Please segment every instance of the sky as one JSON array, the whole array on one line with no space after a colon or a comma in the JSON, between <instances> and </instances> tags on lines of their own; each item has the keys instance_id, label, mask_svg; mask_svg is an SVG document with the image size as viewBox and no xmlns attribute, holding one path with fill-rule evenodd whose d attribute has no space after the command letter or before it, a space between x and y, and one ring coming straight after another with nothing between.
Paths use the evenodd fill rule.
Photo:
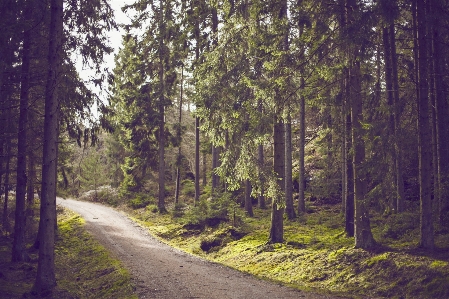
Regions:
<instances>
[{"instance_id":1,"label":"sky","mask_svg":"<svg viewBox=\"0 0 449 299\"><path fill-rule=\"evenodd\" d=\"M114 56L118 51L121 45L123 30L119 29L120 30L113 30L108 33L110 44L114 49L114 52L108 55L105 55L105 60L104 64L102 68L106 67L112 72L114 65ZM109 0L110 5L114 10L115 20L117 24L126 24L130 22L130 18L126 14L121 11L121 7L126 4L131 4L136 0ZM79 74L82 79L87 81L90 76L94 75L94 71L93 71L87 67L82 65L81 59L77 59L76 66ZM107 95L103 91L103 94L99 89L92 86L88 85L92 90L98 94L101 99L106 100ZM93 111L97 110L94 107Z\"/></svg>"}]
</instances>

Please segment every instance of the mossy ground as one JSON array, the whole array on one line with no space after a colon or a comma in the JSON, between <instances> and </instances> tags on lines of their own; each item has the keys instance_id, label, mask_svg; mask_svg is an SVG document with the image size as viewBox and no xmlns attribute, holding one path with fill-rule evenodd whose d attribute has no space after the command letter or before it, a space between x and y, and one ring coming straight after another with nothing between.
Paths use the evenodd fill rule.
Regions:
<instances>
[{"instance_id":1,"label":"mossy ground","mask_svg":"<svg viewBox=\"0 0 449 299\"><path fill-rule=\"evenodd\" d=\"M85 231L83 219L76 214L58 207L58 234L55 246L55 257L57 285L54 292L46 298L136 298L129 273L117 260L112 258L106 250L94 240L92 236ZM30 293L35 279L37 267L37 251L30 251L31 263L10 263L12 237L4 232L0 237L0 298L29 298L33 297ZM33 219L29 226L30 230L27 234L30 247L34 239L37 221Z\"/></svg>"},{"instance_id":2,"label":"mossy ground","mask_svg":"<svg viewBox=\"0 0 449 299\"><path fill-rule=\"evenodd\" d=\"M230 222L213 227L206 226L202 229L185 225L186 219L182 217L173 217L169 214L159 214L149 209L140 209L133 212L134 217L151 232L171 245L206 258L258 276L262 278L279 282L301 289L347 296L357 298L369 297L388 298L449 298L449 234L437 230L436 241L438 248L433 252L420 251L417 247L419 235L418 226L418 215L410 213L388 216L374 215L372 219L373 233L380 246L372 252L354 248L354 238L347 238L342 228L344 220L338 205L310 204L308 213L292 221L285 220L285 242L281 244L267 244L270 221L270 210L255 209L255 217L242 216L241 225L237 228L242 234L237 238L231 238ZM204 247L205 242L211 246Z\"/></svg>"}]
</instances>

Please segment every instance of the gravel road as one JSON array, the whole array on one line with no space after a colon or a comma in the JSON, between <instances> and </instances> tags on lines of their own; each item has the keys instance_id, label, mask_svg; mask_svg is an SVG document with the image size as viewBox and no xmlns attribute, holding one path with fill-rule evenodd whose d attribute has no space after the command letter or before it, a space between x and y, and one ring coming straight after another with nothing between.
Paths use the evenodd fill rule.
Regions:
<instances>
[{"instance_id":1,"label":"gravel road","mask_svg":"<svg viewBox=\"0 0 449 299\"><path fill-rule=\"evenodd\" d=\"M123 213L101 204L58 198L56 203L80 214L86 221L86 229L90 232L128 268L133 278L139 298L178 299L203 298L212 299L238 299L270 299L279 298L336 299L336 297L308 293L289 288L255 278L250 275L242 273L221 265L215 264L173 248L159 241L131 220Z\"/></svg>"}]
</instances>

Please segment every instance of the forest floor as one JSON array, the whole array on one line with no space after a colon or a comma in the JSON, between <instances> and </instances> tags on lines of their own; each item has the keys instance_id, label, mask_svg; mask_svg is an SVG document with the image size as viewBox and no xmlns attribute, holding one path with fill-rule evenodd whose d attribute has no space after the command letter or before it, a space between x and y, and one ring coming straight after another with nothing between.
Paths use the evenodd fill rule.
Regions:
<instances>
[{"instance_id":1,"label":"forest floor","mask_svg":"<svg viewBox=\"0 0 449 299\"><path fill-rule=\"evenodd\" d=\"M170 206L167 214L156 213L155 205L149 204L146 208L132 209L123 206L119 208L127 214L108 208L118 216L107 223L102 222L112 217L90 207L84 209L84 218L58 207L59 233L56 252L58 285L54 298L154 298L337 298L443 298L449 298L449 232L436 226L436 250L429 252L417 249L419 222L416 214L406 213L399 215L373 215L372 222L373 234L380 244L376 250L366 251L354 248L354 239L346 237L342 229L343 218L336 204L308 203L308 213L292 221L285 220L285 243L273 245L267 244L269 225L269 210L254 209L255 217L247 217L238 206L234 207L232 220L213 222L193 217L199 212L186 205ZM10 264L11 235L3 234L0 238L0 298L29 298L37 267L37 252L31 252L32 263ZM84 230L88 229L111 252L113 257ZM119 221L125 223L125 231L121 232L114 228ZM223 271L226 278L217 281L215 277ZM218 288L216 297L212 296L212 288ZM229 295L232 289L242 296ZM262 278L254 280L248 274ZM182 292L174 296L173 289ZM239 270L229 272L229 267ZM216 263L205 263L205 259ZM290 286L286 289L278 284ZM145 272L135 267L143 267Z\"/></svg>"},{"instance_id":2,"label":"forest floor","mask_svg":"<svg viewBox=\"0 0 449 299\"><path fill-rule=\"evenodd\" d=\"M435 235L436 249L431 252L419 249L417 245L419 241L419 214L410 212L397 215L372 214L371 223L373 234L378 243L377 248L371 251L354 248L354 238L347 238L343 230L344 218L340 211L340 205L316 201L307 203L307 213L291 221L284 220L284 244L267 244L270 222L270 210L254 209L254 217L247 217L238 205L234 205L234 214L227 221L215 222L210 219L198 219L194 217L202 207L191 209L191 205L182 205L177 209L172 208L169 214L155 213L155 206L150 204L146 208L129 211L137 221L154 235L170 245L205 258L262 278L278 282L303 290L310 290L357 298L417 298L421 299L438 298L449 298L449 231L435 225ZM417 210L414 206L408 210Z\"/></svg>"},{"instance_id":3,"label":"forest floor","mask_svg":"<svg viewBox=\"0 0 449 299\"><path fill-rule=\"evenodd\" d=\"M11 263L11 250L13 238L12 234L4 230L0 231L0 298L4 299L29 298L53 298L58 299L81 298L96 298L100 299L115 298L137 298L130 274L120 261L116 259L85 230L84 221L80 216L68 210L58 207L58 231L55 246L55 262L57 285L53 293L46 296L36 296L32 294L32 287L34 283L37 271L37 263L38 251L33 249L28 250L30 261L21 263ZM28 229L26 234L27 246L31 248L36 236L38 217L28 217L27 222ZM9 218L11 225L14 212ZM38 205L36 205L34 211L39 212Z\"/></svg>"},{"instance_id":4,"label":"forest floor","mask_svg":"<svg viewBox=\"0 0 449 299\"><path fill-rule=\"evenodd\" d=\"M262 299L283 298L333 299L339 297L328 295L320 295L287 287L269 281L258 279L252 276L204 259L171 247L150 235L147 229L143 228L133 221L125 214L104 205L88 202L59 199L58 204L78 213L86 220L86 229L89 231L129 269L139 298L157 298L161 299L186 298L222 299L231 298L240 299L257 298Z\"/></svg>"}]
</instances>

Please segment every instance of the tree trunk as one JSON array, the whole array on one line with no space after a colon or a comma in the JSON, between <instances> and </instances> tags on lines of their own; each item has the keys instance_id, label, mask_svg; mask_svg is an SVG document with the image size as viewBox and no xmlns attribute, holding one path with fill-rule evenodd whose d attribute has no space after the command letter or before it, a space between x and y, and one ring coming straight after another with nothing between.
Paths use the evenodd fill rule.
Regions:
<instances>
[{"instance_id":1,"label":"tree trunk","mask_svg":"<svg viewBox=\"0 0 449 299\"><path fill-rule=\"evenodd\" d=\"M425 0L416 0L416 8L417 30L418 38L417 42L418 48L418 82L419 86L418 105L418 140L419 162L420 201L421 214L420 221L420 247L428 249L434 249L434 244L431 193L431 163L432 155L430 146L431 142L431 130L429 124L428 69L427 68L428 61L427 52L427 21Z\"/></svg>"},{"instance_id":2,"label":"tree trunk","mask_svg":"<svg viewBox=\"0 0 449 299\"><path fill-rule=\"evenodd\" d=\"M446 88L443 78L447 72L445 67L446 63L442 51L443 43L443 39L441 35L441 29L440 18L444 17L440 15L443 10L441 1L436 0L432 0L433 12L433 62L435 73L434 77L436 101L435 102L437 125L437 151L438 155L437 164L438 168L439 204L439 221L444 226L449 227L449 109L447 100L444 92Z\"/></svg>"},{"instance_id":3,"label":"tree trunk","mask_svg":"<svg viewBox=\"0 0 449 299\"><path fill-rule=\"evenodd\" d=\"M30 69L31 31L33 27L32 21L33 3L34 0L29 0L26 4L24 12L24 18L27 25L23 33L22 61L21 72L21 83L19 111L18 137L17 154L16 205L15 215L14 236L12 251L12 262L19 262L28 261L29 257L26 251L25 237L26 221L25 205L27 181L26 169L27 161L27 140L29 87L30 75L29 73Z\"/></svg>"},{"instance_id":4,"label":"tree trunk","mask_svg":"<svg viewBox=\"0 0 449 299\"><path fill-rule=\"evenodd\" d=\"M389 138L387 144L395 144L396 140L395 125L394 95L392 61L392 54L391 52L392 48L390 44L390 33L388 27L384 27L382 31L384 51L385 79L385 83L387 98L387 104L389 108L388 134ZM388 151L391 155L392 162L390 167L395 178L393 185L394 189L397 190L396 184L397 180L397 173L396 169L397 161L396 149L393 145ZM393 202L391 206L394 212L397 212L396 208L398 205L398 200L399 194L393 194Z\"/></svg>"},{"instance_id":5,"label":"tree trunk","mask_svg":"<svg viewBox=\"0 0 449 299\"><path fill-rule=\"evenodd\" d=\"M404 185L402 159L402 151L400 137L401 139L401 108L399 92L398 65L397 58L396 45L395 34L394 21L391 21L390 26L390 43L391 49L392 69L394 97L393 96L394 106L394 117L395 139L396 167L396 188L397 202L396 209L397 213L402 213L405 209L405 196Z\"/></svg>"},{"instance_id":6,"label":"tree trunk","mask_svg":"<svg viewBox=\"0 0 449 299\"><path fill-rule=\"evenodd\" d=\"M285 127L282 120L282 116L284 109L284 100L281 96L285 94L285 90L283 91L277 90L275 97L275 109L273 119L273 171L277 178L278 187L282 194L276 194L272 200L271 227L269 237L269 243L283 243L283 224L284 205L282 196L285 196L285 133L284 131ZM284 55L288 55L289 44L288 37L288 25L280 23L283 30L281 33L281 39L278 46L280 51L284 52ZM279 4L279 11L274 13L276 18L276 14L280 21L287 21L287 10L288 6L286 0L282 0Z\"/></svg>"},{"instance_id":7,"label":"tree trunk","mask_svg":"<svg viewBox=\"0 0 449 299\"><path fill-rule=\"evenodd\" d=\"M178 123L179 125L177 133L178 143L179 141L178 152L177 162L176 164L177 166L176 175L175 200L175 204L179 203L180 183L180 173L182 162L182 154L181 150L182 138L182 114L183 94L184 72L184 68L182 65L181 72L180 93L179 108Z\"/></svg>"},{"instance_id":8,"label":"tree trunk","mask_svg":"<svg viewBox=\"0 0 449 299\"><path fill-rule=\"evenodd\" d=\"M376 245L371 231L368 211L368 207L365 200L366 188L365 159L365 147L362 128L363 118L362 103L361 84L360 63L358 60L359 52L358 45L352 45L352 49L350 53L350 63L349 76L351 108L352 137L353 151L353 171L355 211L355 227L354 231L356 248L369 249ZM350 24L355 21L353 14L357 8L356 0L347 0L347 13L348 23Z\"/></svg>"},{"instance_id":9,"label":"tree trunk","mask_svg":"<svg viewBox=\"0 0 449 299\"><path fill-rule=\"evenodd\" d=\"M259 173L260 191L258 197L258 204L260 209L266 209L265 194L265 187L264 185L265 183L262 170L264 166L264 150L263 145L259 145L258 148L258 158L259 170L258 168Z\"/></svg>"},{"instance_id":10,"label":"tree trunk","mask_svg":"<svg viewBox=\"0 0 449 299\"><path fill-rule=\"evenodd\" d=\"M39 225L41 229L38 264L36 280L33 288L33 292L41 294L50 292L56 284L55 271L54 249L56 218L56 189L58 141L59 102L56 90L60 76L60 67L62 60L63 8L63 0L51 0L51 14L49 40L48 69L47 81L45 95L44 139L43 150L42 185L42 193Z\"/></svg>"},{"instance_id":11,"label":"tree trunk","mask_svg":"<svg viewBox=\"0 0 449 299\"><path fill-rule=\"evenodd\" d=\"M34 186L36 177L35 160L34 154L32 150L29 151L28 166L27 187L27 204L30 208L34 203ZM32 138L31 143L36 139Z\"/></svg>"},{"instance_id":12,"label":"tree trunk","mask_svg":"<svg viewBox=\"0 0 449 299\"><path fill-rule=\"evenodd\" d=\"M349 80L349 71L347 68L344 73L345 81L345 93L344 108L345 106L344 117L345 121L344 126L345 151L344 156L344 163L346 179L346 188L344 202L345 200L345 232L348 237L354 237L354 228L355 224L354 217L355 208L354 203L354 193L353 166L352 161L353 157L352 148L352 126L350 109L351 109L350 87Z\"/></svg>"},{"instance_id":13,"label":"tree trunk","mask_svg":"<svg viewBox=\"0 0 449 299\"><path fill-rule=\"evenodd\" d=\"M299 99L299 165L298 188L299 195L298 200L298 214L304 214L306 209L305 206L305 190L306 186L305 169L305 126L306 126L305 121L305 98L302 94ZM302 76L300 79L300 90L304 89L304 79Z\"/></svg>"},{"instance_id":14,"label":"tree trunk","mask_svg":"<svg viewBox=\"0 0 449 299\"><path fill-rule=\"evenodd\" d=\"M158 209L160 213L166 213L165 202L165 80L165 64L164 62L165 60L163 48L165 47L164 43L165 37L165 33L164 10L163 1L160 1L159 22L160 33L159 48L159 81L160 87L159 110L159 148L158 183L159 187L158 200Z\"/></svg>"},{"instance_id":15,"label":"tree trunk","mask_svg":"<svg viewBox=\"0 0 449 299\"><path fill-rule=\"evenodd\" d=\"M5 153L6 159L5 168L4 189L4 196L3 215L3 219L2 228L9 233L10 227L8 216L8 212L9 190L9 182L10 174L11 152L11 141L9 137L6 138ZM11 112L6 112L9 113ZM8 118L9 120L9 115Z\"/></svg>"},{"instance_id":16,"label":"tree trunk","mask_svg":"<svg viewBox=\"0 0 449 299\"><path fill-rule=\"evenodd\" d=\"M284 123L275 116L273 132L274 145L273 150L273 169L278 179L279 189L284 191L284 175L285 163L284 159L285 155L284 130ZM284 209L282 203L282 199L279 195L278 197L272 199L271 225L269 239L269 243L283 243L283 219Z\"/></svg>"},{"instance_id":17,"label":"tree trunk","mask_svg":"<svg viewBox=\"0 0 449 299\"><path fill-rule=\"evenodd\" d=\"M219 156L220 152L218 147L212 146L212 194L214 195L219 187L220 182L219 177L215 172L215 170L218 166L219 168Z\"/></svg>"},{"instance_id":18,"label":"tree trunk","mask_svg":"<svg viewBox=\"0 0 449 299\"><path fill-rule=\"evenodd\" d=\"M287 118L287 122L285 125L285 192L286 208L286 212L288 219L292 220L296 217L295 210L293 204L292 176L292 130L291 117L289 114Z\"/></svg>"},{"instance_id":19,"label":"tree trunk","mask_svg":"<svg viewBox=\"0 0 449 299\"><path fill-rule=\"evenodd\" d=\"M200 175L200 131L199 129L200 125L200 121L199 117L195 117L195 187L194 206L198 203L200 195L200 185L199 181ZM195 24L195 38L196 42L195 51L195 59L198 63L200 55L200 38L199 19L198 15Z\"/></svg>"},{"instance_id":20,"label":"tree trunk","mask_svg":"<svg viewBox=\"0 0 449 299\"><path fill-rule=\"evenodd\" d=\"M248 215L248 216L252 217L254 216L252 204L252 200L251 196L252 188L250 180L246 180L245 183L245 210Z\"/></svg>"},{"instance_id":21,"label":"tree trunk","mask_svg":"<svg viewBox=\"0 0 449 299\"><path fill-rule=\"evenodd\" d=\"M207 152L203 151L202 156L203 160L202 165L203 165L202 174L202 185L205 186L207 185Z\"/></svg>"}]
</instances>

